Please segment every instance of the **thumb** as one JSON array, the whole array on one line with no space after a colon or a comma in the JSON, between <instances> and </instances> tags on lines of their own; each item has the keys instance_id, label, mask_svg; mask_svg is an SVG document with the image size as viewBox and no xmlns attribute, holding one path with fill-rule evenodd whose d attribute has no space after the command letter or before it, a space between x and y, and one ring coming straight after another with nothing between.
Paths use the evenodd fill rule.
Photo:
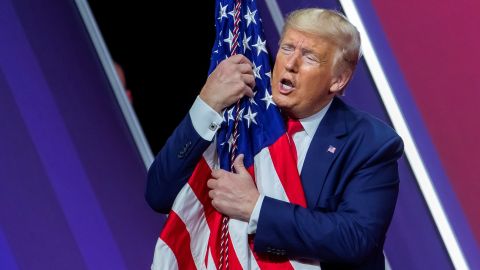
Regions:
<instances>
[{"instance_id":1,"label":"thumb","mask_svg":"<svg viewBox=\"0 0 480 270\"><path fill-rule=\"evenodd\" d=\"M233 163L234 168L236 172L236 173L241 174L248 173L244 165L244 156L243 154L239 154L235 159Z\"/></svg>"}]
</instances>

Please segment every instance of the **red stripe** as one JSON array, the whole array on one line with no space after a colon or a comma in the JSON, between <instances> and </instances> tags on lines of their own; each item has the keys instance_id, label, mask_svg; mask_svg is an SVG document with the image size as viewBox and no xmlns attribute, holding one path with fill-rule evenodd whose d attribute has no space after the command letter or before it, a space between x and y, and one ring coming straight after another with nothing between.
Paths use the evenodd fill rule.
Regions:
<instances>
[{"instance_id":1,"label":"red stripe","mask_svg":"<svg viewBox=\"0 0 480 270\"><path fill-rule=\"evenodd\" d=\"M164 228L161 233L160 238L169 246L176 258L178 265L179 269L196 269L196 267L192 255L190 251L190 236L183 221L179 218L175 212L171 211L168 218ZM184 247L188 244L188 248Z\"/></svg>"},{"instance_id":2,"label":"red stripe","mask_svg":"<svg viewBox=\"0 0 480 270\"><path fill-rule=\"evenodd\" d=\"M222 215L214 209L214 208L211 204L211 200L208 195L209 188L208 188L206 183L211 176L211 169L205 159L203 157L199 162L188 182L188 183L198 199L203 206L206 219L210 230L209 245L214 263L218 268L219 262L221 231L221 221ZM229 247L229 263L230 269L241 269L241 265L235 252L233 247ZM231 241L229 241L230 245Z\"/></svg>"},{"instance_id":3,"label":"red stripe","mask_svg":"<svg viewBox=\"0 0 480 270\"><path fill-rule=\"evenodd\" d=\"M303 189L298 171L297 165L293 157L289 143L287 135L285 134L280 137L276 142L269 147L270 155L272 159L273 164L287 196L290 202L301 206L306 207L306 201ZM285 155L285 153L290 153L289 155Z\"/></svg>"},{"instance_id":4,"label":"red stripe","mask_svg":"<svg viewBox=\"0 0 480 270\"><path fill-rule=\"evenodd\" d=\"M260 255L254 252L253 253L255 258L258 265L260 269L265 270L279 270L277 269L287 270L294 269L287 257L274 257L266 255ZM249 240L248 238L249 245L252 251L253 251L254 246L253 245L254 239L253 235L249 235Z\"/></svg>"},{"instance_id":5,"label":"red stripe","mask_svg":"<svg viewBox=\"0 0 480 270\"><path fill-rule=\"evenodd\" d=\"M287 257L276 257L274 258L260 255L254 252L253 241L254 237L253 235L249 235L249 240L248 238L250 248L260 269L265 270L271 270L286 269L284 270L294 269ZM248 171L255 181L254 166L249 166L251 167L247 168ZM303 187L301 190L303 191ZM295 171L296 173L296 168Z\"/></svg>"}]
</instances>

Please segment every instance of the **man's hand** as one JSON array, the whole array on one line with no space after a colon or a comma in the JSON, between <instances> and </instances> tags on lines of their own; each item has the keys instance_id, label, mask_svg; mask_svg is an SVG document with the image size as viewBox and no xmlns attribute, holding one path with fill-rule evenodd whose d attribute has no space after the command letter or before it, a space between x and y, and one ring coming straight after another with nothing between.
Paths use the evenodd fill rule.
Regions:
<instances>
[{"instance_id":1,"label":"man's hand","mask_svg":"<svg viewBox=\"0 0 480 270\"><path fill-rule=\"evenodd\" d=\"M259 193L254 183L252 178L244 166L243 160L245 155L241 154L234 160L234 166L236 173L232 173L221 169L219 170L215 170L211 173L213 178L208 180L207 185L210 188L209 195L212 200L212 204L215 209L231 218L249 222L251 214L259 197Z\"/></svg>"},{"instance_id":2,"label":"man's hand","mask_svg":"<svg viewBox=\"0 0 480 270\"><path fill-rule=\"evenodd\" d=\"M252 98L255 84L255 77L252 68L252 64L244 55L235 55L222 61L210 75L207 80L200 93L200 98L212 108L219 113L225 108L236 102L239 99L246 95Z\"/></svg>"}]
</instances>

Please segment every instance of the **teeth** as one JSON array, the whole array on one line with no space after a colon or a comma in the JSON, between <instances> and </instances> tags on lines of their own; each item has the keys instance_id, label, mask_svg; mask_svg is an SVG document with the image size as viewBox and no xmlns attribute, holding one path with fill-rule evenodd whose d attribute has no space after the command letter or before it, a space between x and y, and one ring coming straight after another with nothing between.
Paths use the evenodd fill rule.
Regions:
<instances>
[{"instance_id":1,"label":"teeth","mask_svg":"<svg viewBox=\"0 0 480 270\"><path fill-rule=\"evenodd\" d=\"M293 87L289 85L285 84L282 84L282 88L286 89L287 90L291 90Z\"/></svg>"}]
</instances>

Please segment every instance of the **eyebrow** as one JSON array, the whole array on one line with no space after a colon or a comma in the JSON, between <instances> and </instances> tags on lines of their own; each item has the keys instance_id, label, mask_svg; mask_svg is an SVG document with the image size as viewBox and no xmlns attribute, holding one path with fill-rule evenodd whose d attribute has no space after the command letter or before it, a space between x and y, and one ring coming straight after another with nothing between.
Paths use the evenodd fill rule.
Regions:
<instances>
[{"instance_id":1,"label":"eyebrow","mask_svg":"<svg viewBox=\"0 0 480 270\"><path fill-rule=\"evenodd\" d=\"M308 54L312 54L318 57L318 61L323 64L327 62L327 52L323 53L318 53L318 54L313 50L308 48L300 47L302 55ZM285 45L288 46L292 47L296 49L297 47L297 45L290 41L280 41L280 47Z\"/></svg>"}]
</instances>

